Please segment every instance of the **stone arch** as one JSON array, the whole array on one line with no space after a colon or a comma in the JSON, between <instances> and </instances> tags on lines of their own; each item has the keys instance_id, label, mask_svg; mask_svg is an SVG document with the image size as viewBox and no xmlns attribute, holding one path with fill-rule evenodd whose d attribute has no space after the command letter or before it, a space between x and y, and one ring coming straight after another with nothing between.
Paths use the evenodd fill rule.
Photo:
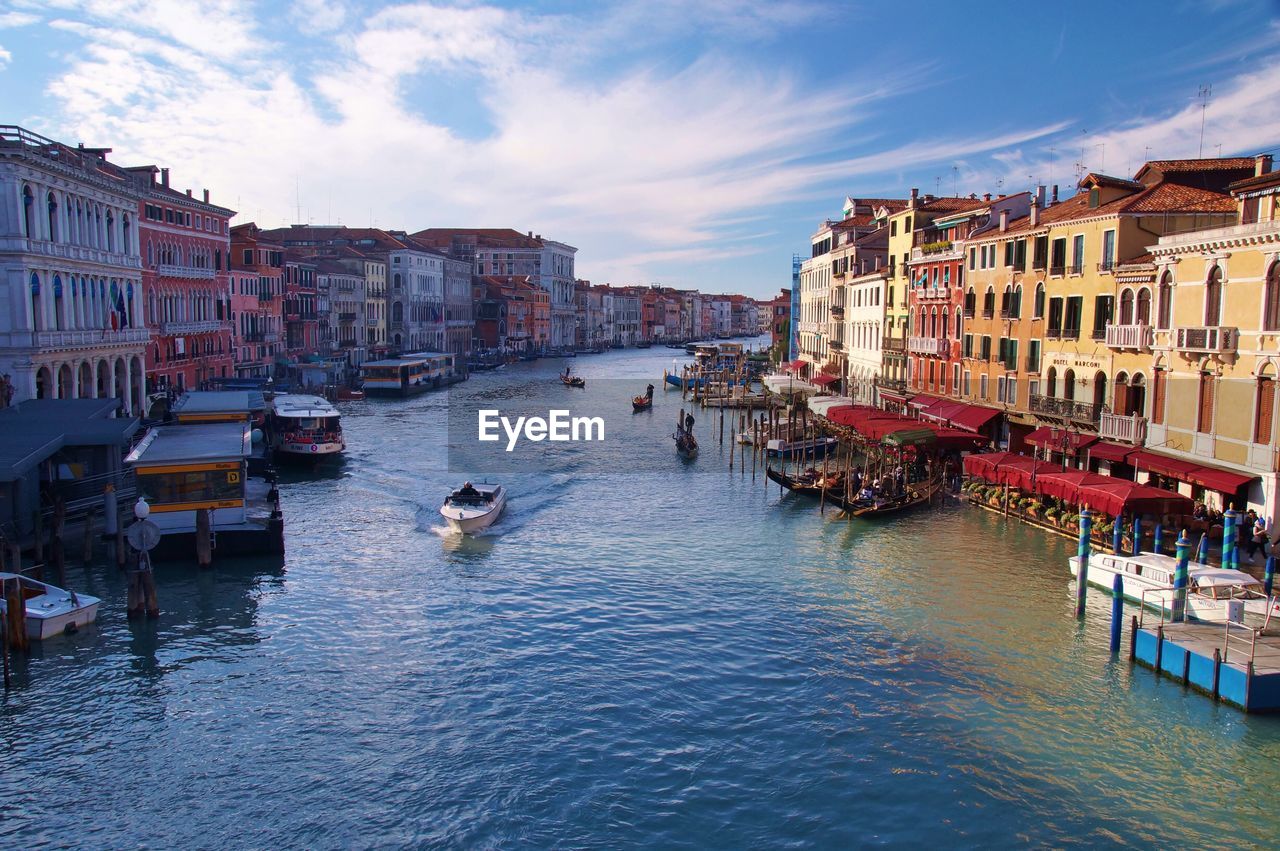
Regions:
<instances>
[{"instance_id":1,"label":"stone arch","mask_svg":"<svg viewBox=\"0 0 1280 851\"><path fill-rule=\"evenodd\" d=\"M96 365L96 387L95 398L110 398L111 382L110 370L107 359L99 359Z\"/></svg>"},{"instance_id":2,"label":"stone arch","mask_svg":"<svg viewBox=\"0 0 1280 851\"><path fill-rule=\"evenodd\" d=\"M58 367L57 378L57 394L56 398L63 399L72 398L74 387L74 375L71 367L68 363L63 363Z\"/></svg>"},{"instance_id":3,"label":"stone arch","mask_svg":"<svg viewBox=\"0 0 1280 851\"><path fill-rule=\"evenodd\" d=\"M77 394L79 398L94 398L94 378L92 366L89 361L81 361L77 369L78 377L78 392Z\"/></svg>"},{"instance_id":4,"label":"stone arch","mask_svg":"<svg viewBox=\"0 0 1280 851\"><path fill-rule=\"evenodd\" d=\"M52 372L50 366L46 365L42 365L36 372L35 381L35 394L37 399L45 399L54 398L54 389Z\"/></svg>"}]
</instances>

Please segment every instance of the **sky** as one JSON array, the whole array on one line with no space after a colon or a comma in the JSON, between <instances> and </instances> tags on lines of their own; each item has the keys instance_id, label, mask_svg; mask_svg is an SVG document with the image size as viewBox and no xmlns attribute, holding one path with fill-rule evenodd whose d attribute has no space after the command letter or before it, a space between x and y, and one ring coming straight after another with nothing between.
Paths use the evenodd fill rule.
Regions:
<instances>
[{"instance_id":1,"label":"sky","mask_svg":"<svg viewBox=\"0 0 1280 851\"><path fill-rule=\"evenodd\" d=\"M211 189L213 200L266 227L303 222L416 230L428 227L512 227L576 246L578 277L621 285L654 283L768 297L789 284L792 253L808 253L809 238L824 218L838 218L845 196L906 197L913 186L934 194L1005 193L1056 183L1067 196L1083 170L1131 176L1145 159L1252 154L1273 150L1280 135L1280 4L1239 0L1045 3L810 2L806 0L646 0L504 3L379 3L356 0L0 0L0 123L14 123L63 142L113 148L114 162L169 166L176 188Z\"/></svg>"}]
</instances>

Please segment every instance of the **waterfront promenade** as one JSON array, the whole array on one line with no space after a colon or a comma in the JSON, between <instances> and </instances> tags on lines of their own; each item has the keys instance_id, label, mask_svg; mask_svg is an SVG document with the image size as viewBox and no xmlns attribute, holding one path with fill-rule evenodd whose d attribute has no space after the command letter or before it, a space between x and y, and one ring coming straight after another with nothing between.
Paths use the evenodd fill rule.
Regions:
<instances>
[{"instance_id":1,"label":"waterfront promenade","mask_svg":"<svg viewBox=\"0 0 1280 851\"><path fill-rule=\"evenodd\" d=\"M126 623L123 580L114 568L69 569L79 588L105 598L97 627L35 652L0 705L7 782L0 794L0 840L5 844L187 845L334 846L386 845L631 847L770 846L1109 844L1267 845L1280 825L1264 793L1276 781L1280 723L1214 705L1107 652L1107 600L1093 594L1084 624L1076 622L1066 562L1073 543L959 504L881 524L846 521L734 471L711 439L691 465L676 460L669 435L678 393L657 394L653 416L626 414L617 436L618 475L512 473L510 513L487 536L461 541L440 534L437 506L458 475L444 468L448 394L342 404L349 451L343 465L319 474L288 472L281 486L288 550L282 565L246 561L159 572L160 621ZM672 354L631 350L576 360L592 394L603 377L653 382ZM551 381L561 365L549 360L476 376L448 392L507 399L526 381ZM659 443L667 464L644 469L628 463L639 441ZM1221 782L1221 765L1249 784Z\"/></svg>"}]
</instances>

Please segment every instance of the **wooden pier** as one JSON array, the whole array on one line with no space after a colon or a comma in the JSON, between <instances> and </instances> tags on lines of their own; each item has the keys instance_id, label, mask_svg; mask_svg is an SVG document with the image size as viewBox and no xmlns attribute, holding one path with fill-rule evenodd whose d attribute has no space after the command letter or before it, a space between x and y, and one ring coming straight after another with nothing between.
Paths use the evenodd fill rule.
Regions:
<instances>
[{"instance_id":1,"label":"wooden pier","mask_svg":"<svg viewBox=\"0 0 1280 851\"><path fill-rule=\"evenodd\" d=\"M1141 625L1136 615L1132 623L1130 654L1132 660L1221 701L1251 713L1280 712L1280 635L1261 634L1252 627L1200 622L1161 623L1149 626Z\"/></svg>"}]
</instances>

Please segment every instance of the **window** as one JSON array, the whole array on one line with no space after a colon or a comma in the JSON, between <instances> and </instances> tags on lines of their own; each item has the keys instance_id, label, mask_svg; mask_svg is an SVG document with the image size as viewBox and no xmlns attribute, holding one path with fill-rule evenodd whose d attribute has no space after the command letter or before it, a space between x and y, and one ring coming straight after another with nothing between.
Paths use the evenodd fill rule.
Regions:
<instances>
[{"instance_id":1,"label":"window","mask_svg":"<svg viewBox=\"0 0 1280 851\"><path fill-rule=\"evenodd\" d=\"M993 286L988 286L984 297L983 318L990 318L994 317L995 295Z\"/></svg>"},{"instance_id":2,"label":"window","mask_svg":"<svg viewBox=\"0 0 1280 851\"><path fill-rule=\"evenodd\" d=\"M1223 277L1221 267L1215 265L1208 278L1205 290L1204 321L1205 326L1216 326L1220 324L1222 285Z\"/></svg>"},{"instance_id":3,"label":"window","mask_svg":"<svg viewBox=\"0 0 1280 851\"><path fill-rule=\"evenodd\" d=\"M1018 396L1017 391L1017 378L1014 374L1007 377L1007 394L1006 403L1010 405L1016 405Z\"/></svg>"},{"instance_id":4,"label":"window","mask_svg":"<svg viewBox=\"0 0 1280 851\"><path fill-rule=\"evenodd\" d=\"M990 360L991 352L991 338L988 334L981 337L980 348L980 359L985 361Z\"/></svg>"},{"instance_id":5,"label":"window","mask_svg":"<svg viewBox=\"0 0 1280 851\"><path fill-rule=\"evenodd\" d=\"M1157 326L1162 329L1168 329L1170 326L1172 306L1172 278L1171 273L1165 272L1159 285L1158 292L1157 319Z\"/></svg>"},{"instance_id":6,"label":"window","mask_svg":"<svg viewBox=\"0 0 1280 851\"><path fill-rule=\"evenodd\" d=\"M1143 287L1138 290L1136 300L1136 307L1134 319L1137 324L1149 324L1151 316L1151 292L1149 288Z\"/></svg>"},{"instance_id":7,"label":"window","mask_svg":"<svg viewBox=\"0 0 1280 851\"><path fill-rule=\"evenodd\" d=\"M1058 296L1049 300L1048 323L1048 334L1050 338L1060 337L1063 329L1064 311L1064 300Z\"/></svg>"},{"instance_id":8,"label":"window","mask_svg":"<svg viewBox=\"0 0 1280 851\"><path fill-rule=\"evenodd\" d=\"M947 389L952 393L956 393L960 391L960 364L953 364L952 367L951 386Z\"/></svg>"},{"instance_id":9,"label":"window","mask_svg":"<svg viewBox=\"0 0 1280 851\"><path fill-rule=\"evenodd\" d=\"M890 222L890 237L897 237L897 222L892 220Z\"/></svg>"},{"instance_id":10,"label":"window","mask_svg":"<svg viewBox=\"0 0 1280 851\"><path fill-rule=\"evenodd\" d=\"M246 265L253 265L253 253L252 249L243 249L243 263Z\"/></svg>"},{"instance_id":11,"label":"window","mask_svg":"<svg viewBox=\"0 0 1280 851\"><path fill-rule=\"evenodd\" d=\"M57 240L57 219L58 203L52 192L47 194L48 224L49 230L48 237L50 241Z\"/></svg>"},{"instance_id":12,"label":"window","mask_svg":"<svg viewBox=\"0 0 1280 851\"><path fill-rule=\"evenodd\" d=\"M1114 297L1110 295L1100 295L1095 297L1094 319L1092 332L1094 339L1104 339L1106 326L1112 323L1114 314ZM1078 322L1077 324L1071 327L1078 327Z\"/></svg>"},{"instance_id":13,"label":"window","mask_svg":"<svg viewBox=\"0 0 1280 851\"><path fill-rule=\"evenodd\" d=\"M968 267L971 272L975 269L976 264L977 248L969 248Z\"/></svg>"},{"instance_id":14,"label":"window","mask_svg":"<svg viewBox=\"0 0 1280 851\"><path fill-rule=\"evenodd\" d=\"M1006 369L1012 371L1016 371L1018 367L1018 340L1011 338L1006 341L1005 354L1003 361Z\"/></svg>"},{"instance_id":15,"label":"window","mask_svg":"<svg viewBox=\"0 0 1280 851\"><path fill-rule=\"evenodd\" d=\"M1050 274L1057 275L1061 275L1065 273L1066 253L1066 238L1057 238L1052 241L1050 257Z\"/></svg>"},{"instance_id":16,"label":"window","mask_svg":"<svg viewBox=\"0 0 1280 851\"><path fill-rule=\"evenodd\" d=\"M979 383L979 397L986 400L989 396L989 379L988 375L984 374L980 376Z\"/></svg>"},{"instance_id":17,"label":"window","mask_svg":"<svg viewBox=\"0 0 1280 851\"><path fill-rule=\"evenodd\" d=\"M966 370L963 374L963 395L967 396L971 396L971 373Z\"/></svg>"},{"instance_id":18,"label":"window","mask_svg":"<svg viewBox=\"0 0 1280 851\"><path fill-rule=\"evenodd\" d=\"M997 401L1002 403L1005 401L1006 389L1006 377L1002 375L997 378Z\"/></svg>"},{"instance_id":19,"label":"window","mask_svg":"<svg viewBox=\"0 0 1280 851\"><path fill-rule=\"evenodd\" d=\"M1030 340L1029 343L1026 361L1026 371L1034 373L1039 372L1040 368L1041 340Z\"/></svg>"},{"instance_id":20,"label":"window","mask_svg":"<svg viewBox=\"0 0 1280 851\"><path fill-rule=\"evenodd\" d=\"M966 358L972 357L973 349L973 334L965 334L963 338L962 352L962 356Z\"/></svg>"},{"instance_id":21,"label":"window","mask_svg":"<svg viewBox=\"0 0 1280 851\"><path fill-rule=\"evenodd\" d=\"M1043 282L1037 283L1034 297L1033 314L1033 319L1042 319L1044 315L1046 292L1045 286Z\"/></svg>"},{"instance_id":22,"label":"window","mask_svg":"<svg viewBox=\"0 0 1280 851\"><path fill-rule=\"evenodd\" d=\"M1103 240L1101 262L1100 270L1107 271L1113 269L1115 264L1115 248L1116 230L1108 230L1103 233Z\"/></svg>"},{"instance_id":23,"label":"window","mask_svg":"<svg viewBox=\"0 0 1280 851\"><path fill-rule=\"evenodd\" d=\"M1021 314L1021 301L1023 289L1021 285L1017 285L1013 289L1010 307L1010 317L1016 319L1020 318Z\"/></svg>"},{"instance_id":24,"label":"window","mask_svg":"<svg viewBox=\"0 0 1280 851\"><path fill-rule=\"evenodd\" d=\"M1132 289L1126 288L1121 293L1120 303L1119 324L1124 325L1128 325L1133 324L1134 318L1134 293Z\"/></svg>"},{"instance_id":25,"label":"window","mask_svg":"<svg viewBox=\"0 0 1280 851\"><path fill-rule=\"evenodd\" d=\"M1015 249L1013 241L1004 242L1004 267L1012 267L1015 262Z\"/></svg>"},{"instance_id":26,"label":"window","mask_svg":"<svg viewBox=\"0 0 1280 851\"><path fill-rule=\"evenodd\" d=\"M1200 377L1199 396L1199 408L1197 420L1197 432L1208 433L1212 431L1213 423L1215 388L1215 377L1210 373L1202 373Z\"/></svg>"},{"instance_id":27,"label":"window","mask_svg":"<svg viewBox=\"0 0 1280 851\"><path fill-rule=\"evenodd\" d=\"M1077 337L1081 329L1083 296L1071 296L1066 299L1063 334L1073 339Z\"/></svg>"},{"instance_id":28,"label":"window","mask_svg":"<svg viewBox=\"0 0 1280 851\"><path fill-rule=\"evenodd\" d=\"M1051 398L1055 396L1057 391L1057 377L1056 368L1051 366L1047 371L1045 385L1046 395Z\"/></svg>"},{"instance_id":29,"label":"window","mask_svg":"<svg viewBox=\"0 0 1280 851\"><path fill-rule=\"evenodd\" d=\"M1265 375L1259 377L1257 385L1255 419L1254 427L1253 442L1261 444L1267 444L1271 443L1276 395L1275 390L1275 382L1272 377Z\"/></svg>"},{"instance_id":30,"label":"window","mask_svg":"<svg viewBox=\"0 0 1280 851\"><path fill-rule=\"evenodd\" d=\"M1084 261L1085 247L1085 238L1083 234L1079 234L1073 237L1073 247L1071 273L1077 275L1082 274Z\"/></svg>"},{"instance_id":31,"label":"window","mask_svg":"<svg viewBox=\"0 0 1280 851\"><path fill-rule=\"evenodd\" d=\"M1047 235L1042 235L1034 238L1033 262L1032 264L1034 269L1044 269L1046 266L1048 251L1048 239Z\"/></svg>"},{"instance_id":32,"label":"window","mask_svg":"<svg viewBox=\"0 0 1280 851\"><path fill-rule=\"evenodd\" d=\"M1280 331L1280 263L1274 263L1268 271L1264 285L1262 331Z\"/></svg>"},{"instance_id":33,"label":"window","mask_svg":"<svg viewBox=\"0 0 1280 851\"><path fill-rule=\"evenodd\" d=\"M1014 261L1012 265L1019 270L1025 269L1026 263L1026 239L1017 239L1014 244Z\"/></svg>"}]
</instances>

